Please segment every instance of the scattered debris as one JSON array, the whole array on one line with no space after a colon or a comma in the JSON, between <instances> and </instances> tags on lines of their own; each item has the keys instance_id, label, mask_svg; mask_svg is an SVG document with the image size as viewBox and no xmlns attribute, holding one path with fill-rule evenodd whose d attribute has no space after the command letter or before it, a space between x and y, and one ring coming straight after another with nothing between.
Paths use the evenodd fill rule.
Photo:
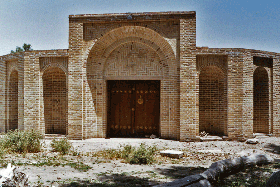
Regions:
<instances>
[{"instance_id":1,"label":"scattered debris","mask_svg":"<svg viewBox=\"0 0 280 187\"><path fill-rule=\"evenodd\" d=\"M0 185L4 187L5 186L18 186L25 187L29 186L28 183L28 176L25 174L21 172L16 171L16 168L9 163L7 167L1 170L0 171L1 178L0 179Z\"/></svg>"},{"instance_id":2,"label":"scattered debris","mask_svg":"<svg viewBox=\"0 0 280 187\"><path fill-rule=\"evenodd\" d=\"M156 135L152 134L150 137L150 139L155 139L156 137Z\"/></svg>"},{"instance_id":3,"label":"scattered debris","mask_svg":"<svg viewBox=\"0 0 280 187\"><path fill-rule=\"evenodd\" d=\"M259 142L259 140L255 138L251 139L247 139L245 143L250 144L258 144Z\"/></svg>"},{"instance_id":4,"label":"scattered debris","mask_svg":"<svg viewBox=\"0 0 280 187\"><path fill-rule=\"evenodd\" d=\"M204 137L200 137L200 141L222 141L223 139L221 137L217 136L206 136Z\"/></svg>"},{"instance_id":5,"label":"scattered debris","mask_svg":"<svg viewBox=\"0 0 280 187\"><path fill-rule=\"evenodd\" d=\"M163 150L165 151L160 151L160 155L163 156L167 156L173 158L181 158L183 156L183 152L182 151L168 150Z\"/></svg>"},{"instance_id":6,"label":"scattered debris","mask_svg":"<svg viewBox=\"0 0 280 187\"><path fill-rule=\"evenodd\" d=\"M203 131L199 133L200 137L206 137L210 134L205 132L205 131Z\"/></svg>"}]
</instances>

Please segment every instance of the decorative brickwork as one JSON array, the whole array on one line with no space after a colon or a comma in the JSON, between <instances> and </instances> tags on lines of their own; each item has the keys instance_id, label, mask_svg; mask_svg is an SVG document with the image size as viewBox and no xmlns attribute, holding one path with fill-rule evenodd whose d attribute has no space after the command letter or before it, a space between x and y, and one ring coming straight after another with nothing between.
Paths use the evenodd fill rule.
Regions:
<instances>
[{"instance_id":1,"label":"decorative brickwork","mask_svg":"<svg viewBox=\"0 0 280 187\"><path fill-rule=\"evenodd\" d=\"M149 128L157 127L154 133L163 138L168 138L182 141L197 140L200 131L205 131L211 134L227 136L231 139L241 139L253 137L253 132L258 132L280 136L280 115L278 111L280 107L280 54L255 50L245 49L196 47L196 12L166 12L154 13L145 13L101 14L69 15L69 49L61 50L43 50L14 53L0 57L0 131L4 132L10 129L37 129L43 134L54 133L65 134L71 139L102 138L108 137L108 131L113 136L118 134L113 129L120 131L119 127L133 128L128 121L118 127L111 128L113 121L108 114L120 114L120 111L113 111L115 102L119 107L124 106L132 118L136 116L132 124L144 124L142 119L149 120L145 114L150 110L132 111L137 109L132 107L135 99L140 97L134 89L136 95L123 94L121 99L132 102L128 105L111 101L109 91L115 91L110 83L115 82L140 85L156 82L157 102L150 99L151 103L157 103L149 108L157 108L155 115L160 114L158 118L150 118L158 125L137 125ZM114 121L121 122L119 118ZM132 132L128 134L138 134Z\"/></svg>"}]
</instances>

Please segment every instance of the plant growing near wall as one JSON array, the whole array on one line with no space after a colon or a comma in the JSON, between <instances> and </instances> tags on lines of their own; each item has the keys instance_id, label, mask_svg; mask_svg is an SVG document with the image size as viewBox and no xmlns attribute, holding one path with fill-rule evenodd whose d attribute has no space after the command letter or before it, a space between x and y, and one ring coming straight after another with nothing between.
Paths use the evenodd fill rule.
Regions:
<instances>
[{"instance_id":1,"label":"plant growing near wall","mask_svg":"<svg viewBox=\"0 0 280 187\"><path fill-rule=\"evenodd\" d=\"M1 139L0 144L2 148L7 150L11 152L22 153L31 153L40 152L42 147L41 141L40 141L43 137L40 133L34 130L25 131L21 131L17 129L16 130L10 131L5 135L3 139Z\"/></svg>"},{"instance_id":2,"label":"plant growing near wall","mask_svg":"<svg viewBox=\"0 0 280 187\"><path fill-rule=\"evenodd\" d=\"M70 151L72 147L72 145L70 141L66 138L63 138L59 140L53 139L50 145L51 145L52 149L54 152L58 152L62 154L63 155L68 154Z\"/></svg>"},{"instance_id":3,"label":"plant growing near wall","mask_svg":"<svg viewBox=\"0 0 280 187\"><path fill-rule=\"evenodd\" d=\"M113 149L106 150L101 152L101 155L107 158L113 159L114 158L120 158L126 160L128 163L133 164L150 164L154 162L154 156L157 149L155 146L147 146L146 144L142 143L141 143L139 147L133 147L130 145L126 145L122 147L119 150Z\"/></svg>"},{"instance_id":4,"label":"plant growing near wall","mask_svg":"<svg viewBox=\"0 0 280 187\"><path fill-rule=\"evenodd\" d=\"M146 146L145 144L141 143L140 146L133 151L132 154L129 155L127 159L128 160L130 164L150 164L154 162L154 156L156 149L157 148L153 146Z\"/></svg>"}]
</instances>

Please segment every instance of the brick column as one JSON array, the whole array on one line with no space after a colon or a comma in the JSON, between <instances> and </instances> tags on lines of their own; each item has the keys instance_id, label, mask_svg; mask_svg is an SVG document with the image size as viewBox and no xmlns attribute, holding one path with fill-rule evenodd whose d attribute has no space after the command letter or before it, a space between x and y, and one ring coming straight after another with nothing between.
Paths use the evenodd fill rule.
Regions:
<instances>
[{"instance_id":1,"label":"brick column","mask_svg":"<svg viewBox=\"0 0 280 187\"><path fill-rule=\"evenodd\" d=\"M243 138L243 133L242 129L243 117L243 56L234 52L229 55L228 62L228 137L231 139L238 139Z\"/></svg>"},{"instance_id":2,"label":"brick column","mask_svg":"<svg viewBox=\"0 0 280 187\"><path fill-rule=\"evenodd\" d=\"M69 53L68 76L68 137L71 139L83 139L82 127L83 129L83 74L82 70L83 66L82 50L83 34L83 23L76 22L70 18L69 25Z\"/></svg>"},{"instance_id":3,"label":"brick column","mask_svg":"<svg viewBox=\"0 0 280 187\"><path fill-rule=\"evenodd\" d=\"M198 76L196 70L196 52L195 54L196 46L196 19L194 14L193 17L188 19L181 19L180 22L180 141L194 140L199 133L199 123L198 88Z\"/></svg>"},{"instance_id":4,"label":"brick column","mask_svg":"<svg viewBox=\"0 0 280 187\"><path fill-rule=\"evenodd\" d=\"M4 57L0 57L0 132L4 132L5 131L6 117L6 64L5 59Z\"/></svg>"},{"instance_id":5,"label":"brick column","mask_svg":"<svg viewBox=\"0 0 280 187\"><path fill-rule=\"evenodd\" d=\"M243 107L242 105L243 113L243 122L242 126L243 134L244 138L252 138L253 134L253 76L254 72L253 57L251 53L246 52L248 53L244 53L243 70Z\"/></svg>"},{"instance_id":6,"label":"brick column","mask_svg":"<svg viewBox=\"0 0 280 187\"><path fill-rule=\"evenodd\" d=\"M39 87L40 74L39 57L37 57L35 52L31 52L27 54L29 54L24 57L24 130L34 129L39 130L40 122L40 98L39 100L40 92L40 85Z\"/></svg>"},{"instance_id":7,"label":"brick column","mask_svg":"<svg viewBox=\"0 0 280 187\"><path fill-rule=\"evenodd\" d=\"M277 57L273 59L273 135L279 137L280 135L280 111L279 113L280 105L280 68L280 56L277 56Z\"/></svg>"},{"instance_id":8,"label":"brick column","mask_svg":"<svg viewBox=\"0 0 280 187\"><path fill-rule=\"evenodd\" d=\"M23 130L25 129L24 126L24 93L24 59L23 57L19 59L18 66L18 128L19 130ZM26 51L24 54L26 55Z\"/></svg>"}]
</instances>

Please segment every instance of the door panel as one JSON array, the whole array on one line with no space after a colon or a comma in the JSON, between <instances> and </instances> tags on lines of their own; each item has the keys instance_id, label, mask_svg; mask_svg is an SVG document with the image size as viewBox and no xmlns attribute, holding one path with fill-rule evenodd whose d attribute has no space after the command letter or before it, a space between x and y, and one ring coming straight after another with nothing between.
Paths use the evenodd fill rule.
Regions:
<instances>
[{"instance_id":1,"label":"door panel","mask_svg":"<svg viewBox=\"0 0 280 187\"><path fill-rule=\"evenodd\" d=\"M113 81L115 82L110 82L110 84L108 84L108 89L109 93L108 94L109 98L108 103L109 101L108 114L108 127L109 131L108 132L109 136L124 137L129 135L132 134L132 112L134 112L130 109L133 107L133 103L131 103L132 94L132 90L131 86L126 82L128 81Z\"/></svg>"},{"instance_id":2,"label":"door panel","mask_svg":"<svg viewBox=\"0 0 280 187\"><path fill-rule=\"evenodd\" d=\"M159 125L160 103L160 81L135 81L108 81L108 120L108 127L107 133L109 137L144 137L153 134L159 136Z\"/></svg>"}]
</instances>

